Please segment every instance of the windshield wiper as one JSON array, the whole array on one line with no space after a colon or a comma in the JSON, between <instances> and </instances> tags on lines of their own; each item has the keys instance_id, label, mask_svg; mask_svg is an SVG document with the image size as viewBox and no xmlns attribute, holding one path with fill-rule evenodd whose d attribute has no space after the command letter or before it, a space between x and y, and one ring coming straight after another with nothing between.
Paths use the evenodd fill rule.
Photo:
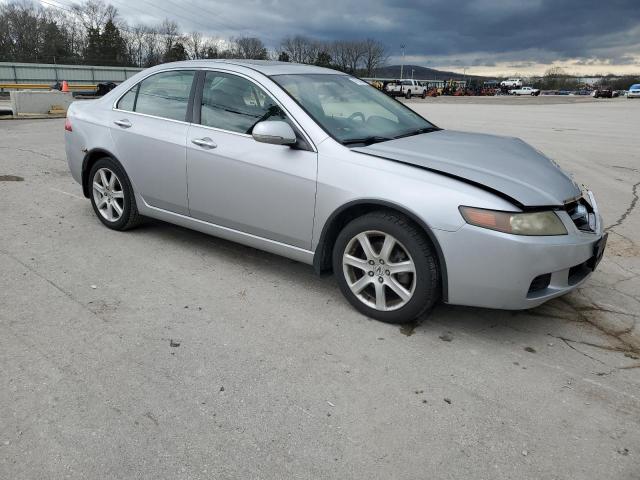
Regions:
<instances>
[{"instance_id":1,"label":"windshield wiper","mask_svg":"<svg viewBox=\"0 0 640 480\"><path fill-rule=\"evenodd\" d=\"M416 135L426 133L428 133L440 130L439 128L435 127L431 126L433 127L426 127L420 128L394 137L392 138L397 139Z\"/></svg>"},{"instance_id":2,"label":"windshield wiper","mask_svg":"<svg viewBox=\"0 0 640 480\"><path fill-rule=\"evenodd\" d=\"M366 146L376 143L392 140L392 138L385 137L381 136L369 136L367 137L350 139L346 139L340 142L344 145L347 146L347 145L362 144Z\"/></svg>"}]
</instances>

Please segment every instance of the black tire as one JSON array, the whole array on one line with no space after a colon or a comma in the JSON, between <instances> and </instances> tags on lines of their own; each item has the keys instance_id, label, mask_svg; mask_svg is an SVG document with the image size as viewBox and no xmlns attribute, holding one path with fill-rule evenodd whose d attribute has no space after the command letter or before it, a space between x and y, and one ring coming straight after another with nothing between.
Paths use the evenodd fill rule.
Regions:
<instances>
[{"instance_id":1,"label":"black tire","mask_svg":"<svg viewBox=\"0 0 640 480\"><path fill-rule=\"evenodd\" d=\"M408 99L410 99L412 94L411 95L411 90L408 90L406 93L406 94L405 98Z\"/></svg>"},{"instance_id":2,"label":"black tire","mask_svg":"<svg viewBox=\"0 0 640 480\"><path fill-rule=\"evenodd\" d=\"M404 324L412 321L434 306L441 296L441 281L438 263L433 245L423 231L405 216L391 211L381 210L369 213L355 219L348 223L339 234L334 245L332 256L333 270L339 286L343 294L355 309L371 318L388 323L397 324ZM416 272L415 277L415 286L412 297L408 300L406 304L394 310L386 311L378 310L364 303L352 292L344 273L342 260L346 249L352 239L360 233L373 230L393 236L407 250L414 262Z\"/></svg>"},{"instance_id":3,"label":"black tire","mask_svg":"<svg viewBox=\"0 0 640 480\"><path fill-rule=\"evenodd\" d=\"M127 174L118 162L109 157L103 157L96 161L92 167L87 179L90 199L95 213L99 220L106 226L111 229L121 231L127 230L135 227L139 225L143 219L138 211L132 186ZM110 221L101 214L96 203L92 185L96 172L102 168L106 168L114 172L121 185L124 194L123 201L123 209L122 213L118 219L114 221Z\"/></svg>"},{"instance_id":4,"label":"black tire","mask_svg":"<svg viewBox=\"0 0 640 480\"><path fill-rule=\"evenodd\" d=\"M422 95L422 99L425 99L427 96L427 91L425 90L423 90Z\"/></svg>"}]
</instances>

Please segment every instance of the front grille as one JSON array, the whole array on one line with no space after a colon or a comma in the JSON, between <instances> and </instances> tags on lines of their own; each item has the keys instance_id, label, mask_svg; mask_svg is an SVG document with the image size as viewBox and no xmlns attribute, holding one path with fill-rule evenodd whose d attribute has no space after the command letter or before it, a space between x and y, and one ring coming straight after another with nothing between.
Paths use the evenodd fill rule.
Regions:
<instances>
[{"instance_id":1,"label":"front grille","mask_svg":"<svg viewBox=\"0 0 640 480\"><path fill-rule=\"evenodd\" d=\"M595 232L595 214L592 207L583 197L566 205L566 210L573 222L579 230L589 232Z\"/></svg>"}]
</instances>

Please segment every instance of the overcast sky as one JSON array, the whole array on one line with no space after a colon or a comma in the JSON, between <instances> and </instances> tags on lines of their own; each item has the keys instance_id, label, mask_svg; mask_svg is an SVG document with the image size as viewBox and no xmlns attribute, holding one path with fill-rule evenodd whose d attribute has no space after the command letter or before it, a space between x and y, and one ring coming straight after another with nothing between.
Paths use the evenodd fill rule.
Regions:
<instances>
[{"instance_id":1,"label":"overcast sky","mask_svg":"<svg viewBox=\"0 0 640 480\"><path fill-rule=\"evenodd\" d=\"M476 74L517 73L540 73L551 65L565 66L571 73L619 73L640 72L640 0L303 0L110 0L128 23L157 23L167 16L177 21L184 31L199 30L215 36L228 37L247 35L260 37L270 48L276 48L285 35L302 34L326 40L370 37L383 41L391 54L390 63L400 63L400 44L406 44L405 62L438 68L458 70ZM70 4L73 0L54 0L60 5Z\"/></svg>"}]
</instances>

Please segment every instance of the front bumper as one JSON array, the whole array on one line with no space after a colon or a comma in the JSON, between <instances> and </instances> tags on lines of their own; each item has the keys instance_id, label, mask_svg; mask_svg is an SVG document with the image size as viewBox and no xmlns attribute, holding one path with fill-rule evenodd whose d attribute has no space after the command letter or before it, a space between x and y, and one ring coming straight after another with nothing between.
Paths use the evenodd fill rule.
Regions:
<instances>
[{"instance_id":1,"label":"front bumper","mask_svg":"<svg viewBox=\"0 0 640 480\"><path fill-rule=\"evenodd\" d=\"M628 92L627 95L628 98L640 98L640 92Z\"/></svg>"},{"instance_id":2,"label":"front bumper","mask_svg":"<svg viewBox=\"0 0 640 480\"><path fill-rule=\"evenodd\" d=\"M584 232L579 230L566 212L557 212L568 231L568 235L552 236L521 236L507 234L466 224L455 232L434 231L441 247L447 268L447 303L452 304L515 310L535 307L550 299L567 293L583 283L590 275L596 262L596 246L603 237L602 222L594 201L596 223L595 232Z\"/></svg>"}]
</instances>

